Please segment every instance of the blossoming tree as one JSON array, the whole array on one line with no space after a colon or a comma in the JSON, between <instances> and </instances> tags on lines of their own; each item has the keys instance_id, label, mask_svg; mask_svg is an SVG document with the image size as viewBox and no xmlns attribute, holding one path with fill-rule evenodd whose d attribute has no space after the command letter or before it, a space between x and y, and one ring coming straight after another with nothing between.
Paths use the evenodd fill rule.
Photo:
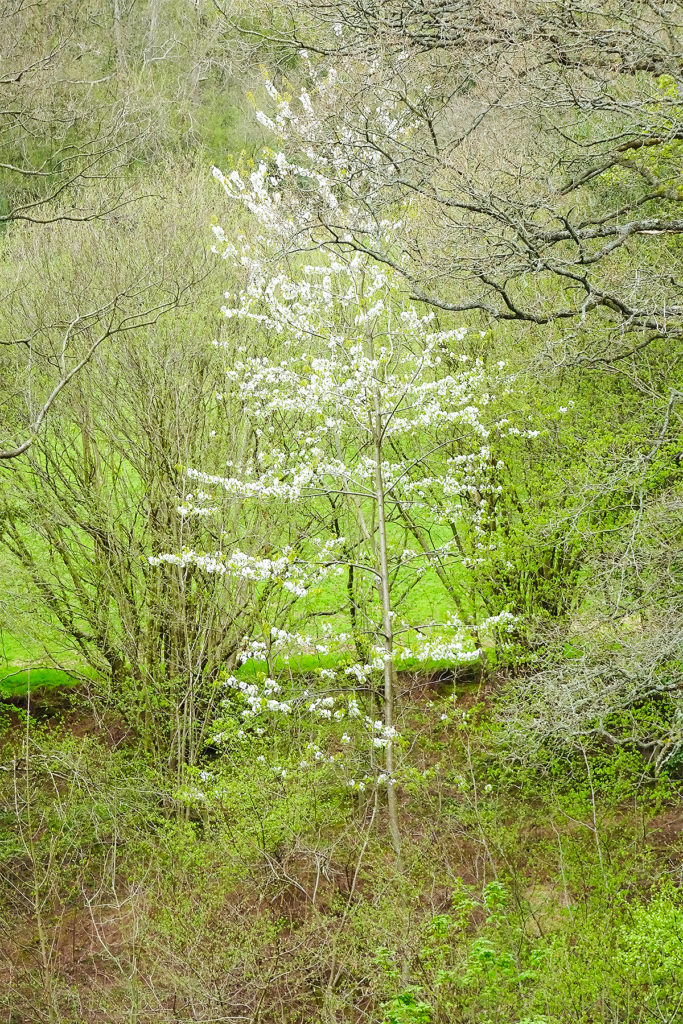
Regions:
<instances>
[{"instance_id":1,"label":"blossoming tree","mask_svg":"<svg viewBox=\"0 0 683 1024\"><path fill-rule=\"evenodd\" d=\"M228 364L225 387L239 397L256 441L253 451L219 475L194 467L188 473L203 488L221 489L229 499L260 502L274 521L273 550L265 558L241 551L185 551L160 558L277 587L288 594L290 610L307 628L291 632L272 623L264 640L247 639L241 660L263 659L267 668L258 680L229 676L227 706L241 701L243 719L262 736L268 722L296 712L343 724L342 745L362 747L370 754L348 783L354 787L386 785L390 828L396 851L400 845L397 797L396 671L402 660L456 664L480 659L484 637L506 628L513 617L506 611L468 626L448 584L449 572L463 562L451 525L469 514L474 550L490 546L492 533L486 528L500 484L491 469L490 432L509 428L490 412L492 371L462 351L466 327L439 328L433 311L424 315L407 298L401 275L371 255L376 237L391 245L401 229L396 219L374 223L358 202L339 207L334 183L348 175L370 188L372 176L362 162L342 164L337 154L310 152L310 165L295 164L279 153L245 179L236 170L227 177L215 171L231 199L245 206L261 234L233 241L217 226L215 251L244 271L247 284L222 307L239 341L239 356ZM428 572L441 583L445 595L441 615L415 622L406 599ZM295 648L335 659L297 687L288 667ZM315 201L339 211L340 239L318 237L313 209ZM321 639L314 623L340 611L338 578L345 575L350 632L336 628L332 617ZM350 756L316 746L313 761L334 761L345 770ZM286 102L278 99L280 127L285 134L297 120ZM313 256L275 259L294 240ZM206 503L188 501L180 510L183 515L206 515ZM315 120L307 95L302 95L303 123L312 129ZM306 184L299 190L278 191L278 184L295 176ZM216 727L216 743L246 734ZM473 515L463 499L473 493L479 498Z\"/></svg>"}]
</instances>

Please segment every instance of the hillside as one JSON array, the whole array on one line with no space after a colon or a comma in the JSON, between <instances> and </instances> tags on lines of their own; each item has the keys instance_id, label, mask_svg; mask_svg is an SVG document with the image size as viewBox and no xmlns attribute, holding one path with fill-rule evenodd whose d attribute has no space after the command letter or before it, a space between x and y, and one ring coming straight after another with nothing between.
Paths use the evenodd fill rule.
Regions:
<instances>
[{"instance_id":1,"label":"hillside","mask_svg":"<svg viewBox=\"0 0 683 1024\"><path fill-rule=\"evenodd\" d=\"M186 0L9 0L2 10L0 189L0 1013L9 1024L185 1021L320 1024L676 1024L683 1021L683 430L683 174L683 8L679 0L489 4L435 0L288 0L275 4Z\"/></svg>"}]
</instances>

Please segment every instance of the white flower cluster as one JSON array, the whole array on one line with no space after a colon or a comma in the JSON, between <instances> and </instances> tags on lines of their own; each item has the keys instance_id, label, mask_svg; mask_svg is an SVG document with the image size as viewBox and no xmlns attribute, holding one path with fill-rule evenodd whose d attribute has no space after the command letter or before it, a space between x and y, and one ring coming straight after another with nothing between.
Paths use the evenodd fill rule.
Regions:
<instances>
[{"instance_id":1,"label":"white flower cluster","mask_svg":"<svg viewBox=\"0 0 683 1024\"><path fill-rule=\"evenodd\" d=\"M318 563L302 561L296 557L292 548L285 548L280 556L276 558L254 556L236 549L227 556L220 552L206 553L183 547L179 553L166 553L148 557L149 563L154 566L165 564L173 565L183 568L194 566L206 572L254 582L273 582L297 597L305 597L309 587L318 584L324 579L343 570L335 561ZM325 553L329 552L329 547L324 549Z\"/></svg>"},{"instance_id":2,"label":"white flower cluster","mask_svg":"<svg viewBox=\"0 0 683 1024\"><path fill-rule=\"evenodd\" d=\"M229 676L224 682L225 688L232 690L241 696L245 705L241 713L243 718L248 719L253 718L265 712L275 712L287 715L293 710L291 702L278 700L271 695L280 692L280 687L274 680L267 678L260 688L257 684L238 679L234 676Z\"/></svg>"},{"instance_id":3,"label":"white flower cluster","mask_svg":"<svg viewBox=\"0 0 683 1024\"><path fill-rule=\"evenodd\" d=\"M426 638L420 634L412 643L406 641L402 652L404 657L411 657L423 662L431 661L442 662L454 666L477 662L482 658L483 652L474 639L475 635L482 639L495 637L501 633L510 633L518 621L517 617L507 611L503 611L482 621L477 627L464 624L454 615L449 616L445 622L433 624L430 628L430 635Z\"/></svg>"},{"instance_id":4,"label":"white flower cluster","mask_svg":"<svg viewBox=\"0 0 683 1024\"><path fill-rule=\"evenodd\" d=\"M219 510L216 506L203 504L212 498L211 494L201 491L196 494L188 493L181 504L176 508L182 518L201 517L211 517Z\"/></svg>"},{"instance_id":5,"label":"white flower cluster","mask_svg":"<svg viewBox=\"0 0 683 1024\"><path fill-rule=\"evenodd\" d=\"M321 243L328 240L323 226L331 219L342 238L379 230L390 245L397 226L395 219L374 220L367 210L383 208L385 182L392 179L403 162L411 160L411 147L419 130L419 122L407 104L399 106L390 91L375 83L373 103L365 105L361 124L345 116L345 105L340 100L339 75L334 67L322 75L302 51L310 84L295 100L281 94L268 77L265 86L274 108L271 112L258 111L257 121L276 137L282 147L279 152L270 152L258 167L246 176L236 169L226 175L214 168L214 174L231 198L243 204L263 227L286 244L304 230L318 231ZM367 146L368 132L379 145ZM223 236L217 231L218 251L223 243ZM419 106L420 95L412 97ZM300 159L291 158L298 151Z\"/></svg>"},{"instance_id":6,"label":"white flower cluster","mask_svg":"<svg viewBox=\"0 0 683 1024\"><path fill-rule=\"evenodd\" d=\"M357 780L354 778L349 779L348 784L349 788L362 792L366 789L368 785L373 783L377 786L385 785L390 786L394 785L394 781L386 772L380 772L374 778L366 773L363 778Z\"/></svg>"}]
</instances>

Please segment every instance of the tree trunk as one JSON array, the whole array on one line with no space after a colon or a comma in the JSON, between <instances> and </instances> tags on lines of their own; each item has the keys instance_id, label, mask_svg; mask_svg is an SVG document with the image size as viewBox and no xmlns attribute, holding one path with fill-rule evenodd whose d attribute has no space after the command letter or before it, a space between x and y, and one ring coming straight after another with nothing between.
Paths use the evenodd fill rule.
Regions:
<instances>
[{"instance_id":1,"label":"tree trunk","mask_svg":"<svg viewBox=\"0 0 683 1024\"><path fill-rule=\"evenodd\" d=\"M380 572L378 587L380 594L385 657L384 662L384 693L383 716L385 728L389 729L393 726L395 685L395 669L393 657L393 627L388 563L383 479L381 462L383 433L379 391L375 388L374 401L375 413L374 424L375 480L375 497L377 505ZM385 750L385 760L386 770L389 777L387 786L389 823L392 841L397 857L400 857L401 847L397 798L394 775L395 767L393 741L389 738Z\"/></svg>"}]
</instances>

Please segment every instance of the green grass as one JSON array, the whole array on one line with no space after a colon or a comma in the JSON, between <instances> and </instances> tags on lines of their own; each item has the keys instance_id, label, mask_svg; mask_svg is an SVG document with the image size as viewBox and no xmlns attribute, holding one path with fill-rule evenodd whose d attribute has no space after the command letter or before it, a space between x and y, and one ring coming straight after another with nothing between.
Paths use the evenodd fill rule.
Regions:
<instances>
[{"instance_id":1,"label":"green grass","mask_svg":"<svg viewBox=\"0 0 683 1024\"><path fill-rule=\"evenodd\" d=\"M0 629L0 666L4 663L11 664L21 664L35 657L36 653L23 643L15 636L10 633Z\"/></svg>"},{"instance_id":2,"label":"green grass","mask_svg":"<svg viewBox=\"0 0 683 1024\"><path fill-rule=\"evenodd\" d=\"M0 666L0 698L24 696L30 691L68 687L75 685L78 679L66 671L52 668L17 669L10 665Z\"/></svg>"},{"instance_id":3,"label":"green grass","mask_svg":"<svg viewBox=\"0 0 683 1024\"><path fill-rule=\"evenodd\" d=\"M67 670L41 664L44 656L39 648L23 642L17 637L6 631L0 631L0 699L6 697L20 697L39 689L44 690L74 686L78 678Z\"/></svg>"}]
</instances>

